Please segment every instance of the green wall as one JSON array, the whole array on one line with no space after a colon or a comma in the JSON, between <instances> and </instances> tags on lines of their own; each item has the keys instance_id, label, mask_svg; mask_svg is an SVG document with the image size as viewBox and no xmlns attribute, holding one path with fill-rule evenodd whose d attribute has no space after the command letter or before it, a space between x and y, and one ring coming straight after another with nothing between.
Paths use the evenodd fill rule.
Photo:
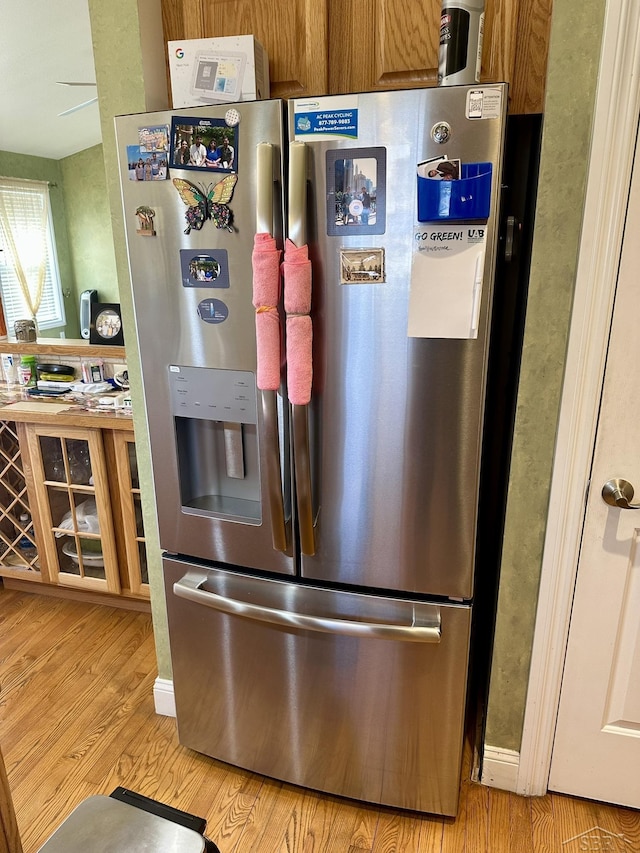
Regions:
<instances>
[{"instance_id":1,"label":"green wall","mask_svg":"<svg viewBox=\"0 0 640 853\"><path fill-rule=\"evenodd\" d=\"M42 331L42 337L59 337L62 330L68 338L80 338L78 308L80 291L90 287L97 288L101 302L117 301L118 291L109 204L107 196L102 144L60 160L55 160L0 151L0 175L49 182L51 207L66 319L66 327Z\"/></svg>"},{"instance_id":2,"label":"green wall","mask_svg":"<svg viewBox=\"0 0 640 853\"><path fill-rule=\"evenodd\" d=\"M90 288L97 289L100 302L118 302L118 287L109 204L106 189L103 149L101 144L61 160L63 193L67 215L67 228L75 286L74 291L75 323L76 334L67 333L67 337L79 337L77 310L80 292Z\"/></svg>"},{"instance_id":3,"label":"green wall","mask_svg":"<svg viewBox=\"0 0 640 853\"><path fill-rule=\"evenodd\" d=\"M118 172L118 154L115 141L114 116L167 108L165 49L162 37L160 0L89 0L89 5L101 120L107 188L114 241L117 273L133 405L133 412L151 595L151 603L159 678L171 678L171 668L161 559L146 417L142 403L142 382L138 343L132 331L135 326Z\"/></svg>"},{"instance_id":4,"label":"green wall","mask_svg":"<svg viewBox=\"0 0 640 853\"><path fill-rule=\"evenodd\" d=\"M507 508L485 742L490 746L519 751L521 740L548 507L558 417L578 257L605 0L554 0L544 119L541 164L532 261Z\"/></svg>"}]
</instances>

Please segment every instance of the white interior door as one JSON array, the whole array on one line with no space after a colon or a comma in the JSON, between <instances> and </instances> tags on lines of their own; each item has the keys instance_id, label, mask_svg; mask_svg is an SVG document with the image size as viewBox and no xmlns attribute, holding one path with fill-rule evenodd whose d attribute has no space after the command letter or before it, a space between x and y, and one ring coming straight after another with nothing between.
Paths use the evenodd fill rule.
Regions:
<instances>
[{"instance_id":1,"label":"white interior door","mask_svg":"<svg viewBox=\"0 0 640 853\"><path fill-rule=\"evenodd\" d=\"M614 478L622 478L637 488L636 501L640 501L640 291L638 280L640 267L640 170L637 147L636 153L600 413L564 673L549 784L550 790L640 808L640 609L640 510L607 505L602 496L603 485ZM625 497L618 495L619 504L625 504Z\"/></svg>"}]
</instances>

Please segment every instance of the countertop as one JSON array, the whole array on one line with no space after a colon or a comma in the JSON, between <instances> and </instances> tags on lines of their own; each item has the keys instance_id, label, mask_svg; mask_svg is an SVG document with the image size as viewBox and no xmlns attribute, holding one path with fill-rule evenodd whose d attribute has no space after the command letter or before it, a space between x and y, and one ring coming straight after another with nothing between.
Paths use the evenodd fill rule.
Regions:
<instances>
[{"instance_id":1,"label":"countertop","mask_svg":"<svg viewBox=\"0 0 640 853\"><path fill-rule=\"evenodd\" d=\"M30 397L25 389L19 388L8 390L0 381L0 420L17 422L67 426L89 427L130 431L134 430L131 410L95 408L96 398L85 404L61 397L45 399ZM126 361L125 346L93 345L83 339L40 338L34 342L18 342L14 340L0 340L0 352L21 355L49 355L120 359Z\"/></svg>"},{"instance_id":2,"label":"countertop","mask_svg":"<svg viewBox=\"0 0 640 853\"><path fill-rule=\"evenodd\" d=\"M19 389L15 391L0 391L0 420L27 423L31 423L88 428L112 429L133 432L134 428L131 409L86 408L82 403L60 397L46 400L30 398L26 390Z\"/></svg>"}]
</instances>

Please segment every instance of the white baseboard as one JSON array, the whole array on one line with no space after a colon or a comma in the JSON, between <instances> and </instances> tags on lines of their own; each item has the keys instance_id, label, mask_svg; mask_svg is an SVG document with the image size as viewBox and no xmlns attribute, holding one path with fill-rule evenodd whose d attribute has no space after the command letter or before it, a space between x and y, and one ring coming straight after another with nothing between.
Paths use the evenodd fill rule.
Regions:
<instances>
[{"instance_id":1,"label":"white baseboard","mask_svg":"<svg viewBox=\"0 0 640 853\"><path fill-rule=\"evenodd\" d=\"M157 714L167 716L176 717L176 712L174 690L172 680L157 677L155 681L153 690L155 710Z\"/></svg>"},{"instance_id":2,"label":"white baseboard","mask_svg":"<svg viewBox=\"0 0 640 853\"><path fill-rule=\"evenodd\" d=\"M512 792L517 791L520 756L519 752L512 750L498 748L485 745L480 782L484 785Z\"/></svg>"}]
</instances>

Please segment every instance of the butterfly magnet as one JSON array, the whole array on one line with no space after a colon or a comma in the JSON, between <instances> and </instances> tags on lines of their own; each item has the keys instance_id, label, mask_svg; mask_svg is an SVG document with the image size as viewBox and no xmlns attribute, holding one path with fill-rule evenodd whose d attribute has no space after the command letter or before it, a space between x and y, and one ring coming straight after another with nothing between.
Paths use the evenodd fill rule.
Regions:
<instances>
[{"instance_id":1,"label":"butterfly magnet","mask_svg":"<svg viewBox=\"0 0 640 853\"><path fill-rule=\"evenodd\" d=\"M207 219L211 219L217 228L224 228L233 233L233 211L227 206L232 197L238 177L237 173L231 173L216 184L205 187L180 178L174 178L173 182L182 200L188 206L184 216L187 226L184 233L189 234L192 229L200 230Z\"/></svg>"}]
</instances>

